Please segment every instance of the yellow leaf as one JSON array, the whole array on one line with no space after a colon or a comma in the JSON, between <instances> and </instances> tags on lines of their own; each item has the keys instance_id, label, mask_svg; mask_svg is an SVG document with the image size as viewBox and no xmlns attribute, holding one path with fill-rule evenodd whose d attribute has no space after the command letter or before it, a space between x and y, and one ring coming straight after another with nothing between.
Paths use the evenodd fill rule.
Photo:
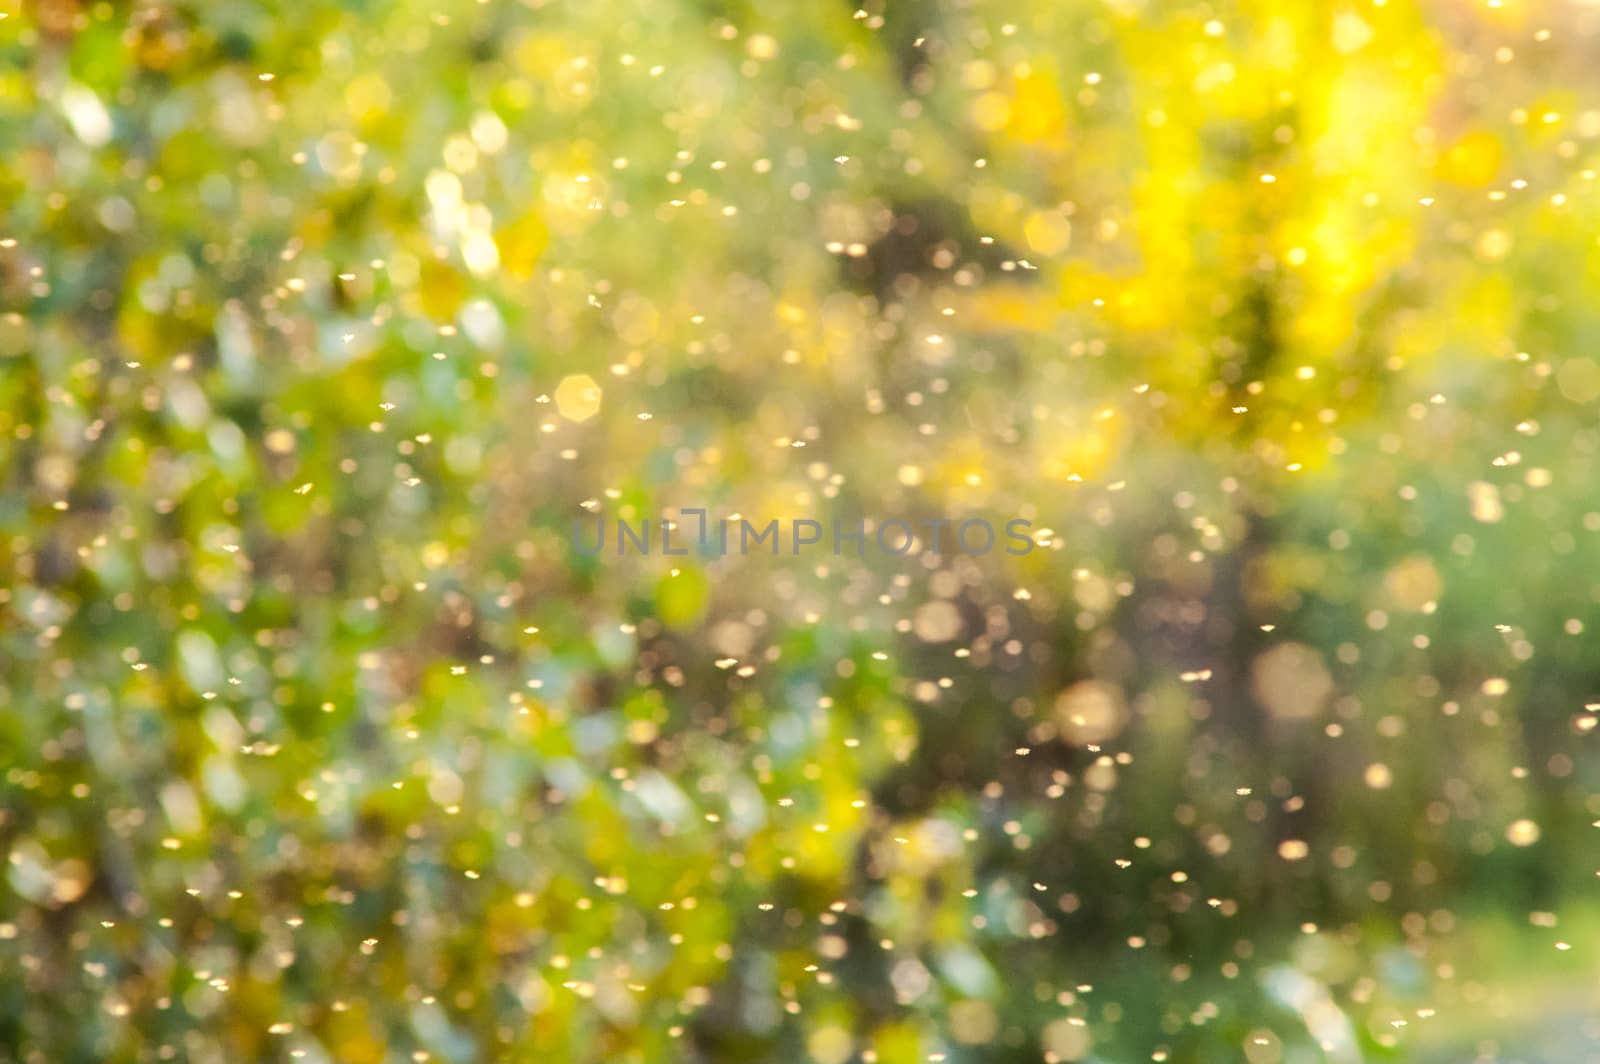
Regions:
<instances>
[{"instance_id":1,"label":"yellow leaf","mask_svg":"<svg viewBox=\"0 0 1600 1064\"><path fill-rule=\"evenodd\" d=\"M518 280L530 280L538 262L549 243L549 231L543 220L536 211L530 211L500 229L495 235L501 267L506 273Z\"/></svg>"},{"instance_id":2,"label":"yellow leaf","mask_svg":"<svg viewBox=\"0 0 1600 1064\"><path fill-rule=\"evenodd\" d=\"M1066 130L1067 117L1060 90L1054 78L1046 73L1035 71L1018 79L1010 109L1009 133L1017 139L1029 144L1043 144L1061 139Z\"/></svg>"},{"instance_id":3,"label":"yellow leaf","mask_svg":"<svg viewBox=\"0 0 1600 1064\"><path fill-rule=\"evenodd\" d=\"M436 321L448 321L453 319L466 295L466 286L459 273L446 263L430 258L420 266L419 288L418 292L424 311Z\"/></svg>"}]
</instances>

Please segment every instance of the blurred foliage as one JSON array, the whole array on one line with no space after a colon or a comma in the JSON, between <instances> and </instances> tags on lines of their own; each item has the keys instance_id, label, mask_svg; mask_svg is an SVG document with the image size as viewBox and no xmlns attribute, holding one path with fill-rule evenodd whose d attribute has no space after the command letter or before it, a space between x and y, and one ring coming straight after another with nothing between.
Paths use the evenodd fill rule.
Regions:
<instances>
[{"instance_id":1,"label":"blurred foliage","mask_svg":"<svg viewBox=\"0 0 1600 1064\"><path fill-rule=\"evenodd\" d=\"M1117 1061L1575 1060L1595 1051L1593 858L1600 667L1585 649L1600 598L1598 294L1600 7L1540 0L1013 0L816 0L344 0L97 3L0 1L0 889L0 1056L17 1061ZM1042 549L991 554L584 556L570 538L573 520L659 520L691 507L758 518L1031 520Z\"/></svg>"}]
</instances>

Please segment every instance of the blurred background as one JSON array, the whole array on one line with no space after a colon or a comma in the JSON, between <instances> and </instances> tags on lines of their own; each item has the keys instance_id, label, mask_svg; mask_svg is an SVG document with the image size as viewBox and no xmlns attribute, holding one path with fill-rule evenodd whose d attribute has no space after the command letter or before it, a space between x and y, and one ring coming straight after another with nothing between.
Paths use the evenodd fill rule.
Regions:
<instances>
[{"instance_id":1,"label":"blurred background","mask_svg":"<svg viewBox=\"0 0 1600 1064\"><path fill-rule=\"evenodd\" d=\"M1600 608L1599 394L1600 6L1578 0L921 0L415 0L0 3L0 1059L15 1061L1132 1062L1578 1061L1600 1059L1595 832ZM767 518L1032 521L1034 552L584 556L571 522L660 520L688 508Z\"/></svg>"}]
</instances>

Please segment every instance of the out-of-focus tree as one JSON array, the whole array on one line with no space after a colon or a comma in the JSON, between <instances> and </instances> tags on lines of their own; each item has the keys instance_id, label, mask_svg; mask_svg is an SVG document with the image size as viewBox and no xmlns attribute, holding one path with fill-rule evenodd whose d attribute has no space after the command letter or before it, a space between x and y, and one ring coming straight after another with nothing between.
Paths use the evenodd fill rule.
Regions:
<instances>
[{"instance_id":1,"label":"out-of-focus tree","mask_svg":"<svg viewBox=\"0 0 1600 1064\"><path fill-rule=\"evenodd\" d=\"M1482 1042L1484 1012L1543 1026L1566 1059L1566 1005L1518 1000L1523 943L1581 942L1590 869L1573 859L1595 814L1585 633L1595 618L1593 472L1600 365L1591 355L1595 137L1586 64L1600 12L1538 3L813 3L105 3L43 0L0 12L0 759L0 1041L17 1060L276 1059L820 1060L1418 1059ZM769 520L952 522L908 552L589 557L573 545L572 522L692 520L690 509ZM955 524L1028 519L1040 547L1024 556L952 550ZM1559 980L1594 967L1565 948L1539 964Z\"/></svg>"}]
</instances>

